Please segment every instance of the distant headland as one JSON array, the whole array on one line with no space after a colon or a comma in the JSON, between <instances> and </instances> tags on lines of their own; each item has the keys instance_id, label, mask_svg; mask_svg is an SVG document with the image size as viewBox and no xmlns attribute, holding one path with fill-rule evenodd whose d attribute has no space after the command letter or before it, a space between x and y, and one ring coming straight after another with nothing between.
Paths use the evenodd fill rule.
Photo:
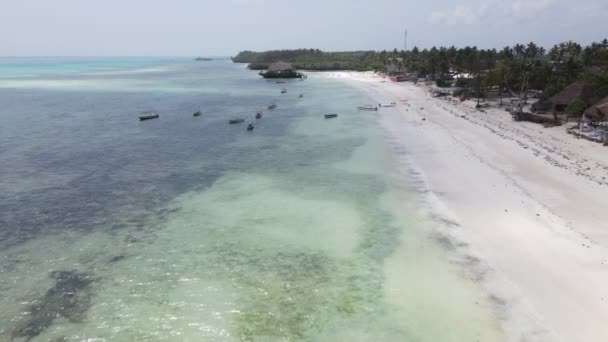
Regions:
<instances>
[{"instance_id":1,"label":"distant headland","mask_svg":"<svg viewBox=\"0 0 608 342\"><path fill-rule=\"evenodd\" d=\"M339 71L344 70L367 71L381 71L384 67L383 63L377 52L371 51L335 52L326 52L316 49L299 49L295 50L276 50L263 52L243 51L231 59L236 63L248 63L251 70L266 70L271 64L279 62L286 62L291 64L294 68L299 70L322 71Z\"/></svg>"}]
</instances>

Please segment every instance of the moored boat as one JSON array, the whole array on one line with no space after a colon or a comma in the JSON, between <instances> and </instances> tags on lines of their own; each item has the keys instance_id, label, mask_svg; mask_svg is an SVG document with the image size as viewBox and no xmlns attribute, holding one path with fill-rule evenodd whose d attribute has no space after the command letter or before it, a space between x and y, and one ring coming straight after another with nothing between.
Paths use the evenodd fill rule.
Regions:
<instances>
[{"instance_id":1,"label":"moored boat","mask_svg":"<svg viewBox=\"0 0 608 342\"><path fill-rule=\"evenodd\" d=\"M256 119L260 119L262 118L262 114L263 113L260 112L256 113L255 117Z\"/></svg>"},{"instance_id":2,"label":"moored boat","mask_svg":"<svg viewBox=\"0 0 608 342\"><path fill-rule=\"evenodd\" d=\"M304 96L304 94L299 94L299 98L303 98Z\"/></svg>"},{"instance_id":3,"label":"moored boat","mask_svg":"<svg viewBox=\"0 0 608 342\"><path fill-rule=\"evenodd\" d=\"M326 114L323 116L327 119L334 118L338 117L338 114Z\"/></svg>"},{"instance_id":4,"label":"moored boat","mask_svg":"<svg viewBox=\"0 0 608 342\"><path fill-rule=\"evenodd\" d=\"M236 124L244 122L245 120L241 118L234 118L236 119L231 119L229 120L229 124Z\"/></svg>"},{"instance_id":5,"label":"moored boat","mask_svg":"<svg viewBox=\"0 0 608 342\"><path fill-rule=\"evenodd\" d=\"M287 91L284 87L281 91L282 94L287 93Z\"/></svg>"},{"instance_id":6,"label":"moored boat","mask_svg":"<svg viewBox=\"0 0 608 342\"><path fill-rule=\"evenodd\" d=\"M375 111L379 110L378 109L378 108L374 106L368 105L365 106L360 106L356 107L360 110Z\"/></svg>"},{"instance_id":7,"label":"moored boat","mask_svg":"<svg viewBox=\"0 0 608 342\"><path fill-rule=\"evenodd\" d=\"M202 114L201 111L196 111L198 112L194 112L193 115L195 117L197 117L201 115Z\"/></svg>"},{"instance_id":8,"label":"moored boat","mask_svg":"<svg viewBox=\"0 0 608 342\"><path fill-rule=\"evenodd\" d=\"M140 121L148 120L152 119L159 118L159 114L155 112L143 112L139 117Z\"/></svg>"},{"instance_id":9,"label":"moored boat","mask_svg":"<svg viewBox=\"0 0 608 342\"><path fill-rule=\"evenodd\" d=\"M277 105L276 104L272 104L268 106L268 109L271 110L277 108Z\"/></svg>"},{"instance_id":10,"label":"moored boat","mask_svg":"<svg viewBox=\"0 0 608 342\"><path fill-rule=\"evenodd\" d=\"M252 131L254 129L254 125L251 123L247 126L247 129L248 131Z\"/></svg>"}]
</instances>

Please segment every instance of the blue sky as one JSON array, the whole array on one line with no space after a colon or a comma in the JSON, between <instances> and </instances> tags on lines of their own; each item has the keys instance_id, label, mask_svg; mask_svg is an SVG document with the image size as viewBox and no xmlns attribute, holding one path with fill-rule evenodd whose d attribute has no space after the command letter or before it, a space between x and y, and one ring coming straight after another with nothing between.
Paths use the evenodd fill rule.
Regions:
<instances>
[{"instance_id":1,"label":"blue sky","mask_svg":"<svg viewBox=\"0 0 608 342\"><path fill-rule=\"evenodd\" d=\"M321 0L294 1L286 0L105 0L101 1L71 0L2 0L0 15L0 56L164 56L233 55L242 49L259 50L306 47L327 50L390 49L403 47L403 29L409 30L408 46L428 47L442 45L497 47L522 42L534 41L544 46L550 46L560 41L575 40L584 43L600 40L608 36L608 0L579 0L575 2L562 0L475 0L445 1L377 0L373 1Z\"/></svg>"}]
</instances>

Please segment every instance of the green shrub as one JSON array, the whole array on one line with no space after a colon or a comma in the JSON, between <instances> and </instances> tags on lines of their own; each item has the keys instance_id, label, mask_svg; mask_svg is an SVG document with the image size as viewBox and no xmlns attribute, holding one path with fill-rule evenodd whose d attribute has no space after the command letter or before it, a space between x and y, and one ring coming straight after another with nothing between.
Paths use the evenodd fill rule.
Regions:
<instances>
[{"instance_id":1,"label":"green shrub","mask_svg":"<svg viewBox=\"0 0 608 342\"><path fill-rule=\"evenodd\" d=\"M588 108L588 104L586 103L582 100L578 98L574 100L567 106L566 111L567 114L579 116L583 114L584 111Z\"/></svg>"},{"instance_id":2,"label":"green shrub","mask_svg":"<svg viewBox=\"0 0 608 342\"><path fill-rule=\"evenodd\" d=\"M555 95L559 92L559 88L554 85L551 85L547 87L542 93L540 100L545 100Z\"/></svg>"},{"instance_id":3,"label":"green shrub","mask_svg":"<svg viewBox=\"0 0 608 342\"><path fill-rule=\"evenodd\" d=\"M441 78L438 78L436 81L436 85L439 87L451 87L452 83L452 81L447 81Z\"/></svg>"}]
</instances>

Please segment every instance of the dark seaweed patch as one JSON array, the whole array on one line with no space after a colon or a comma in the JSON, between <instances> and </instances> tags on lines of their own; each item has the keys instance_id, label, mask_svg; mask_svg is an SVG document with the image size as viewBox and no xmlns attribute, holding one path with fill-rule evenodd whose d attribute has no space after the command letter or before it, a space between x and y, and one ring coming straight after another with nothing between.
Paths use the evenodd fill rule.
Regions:
<instances>
[{"instance_id":1,"label":"dark seaweed patch","mask_svg":"<svg viewBox=\"0 0 608 342\"><path fill-rule=\"evenodd\" d=\"M28 308L29 314L21 321L12 334L12 338L24 338L28 341L37 336L52 325L56 318L66 318L73 322L79 322L84 319L87 311L91 305L91 294L89 290L89 285L95 280L88 274L75 271L54 271L49 275L56 280L55 285L47 291L44 297L38 300Z\"/></svg>"},{"instance_id":2,"label":"dark seaweed patch","mask_svg":"<svg viewBox=\"0 0 608 342\"><path fill-rule=\"evenodd\" d=\"M432 213L431 215L430 213L430 218L434 221L448 228L455 228L460 227L460 224L457 222L442 215L434 213Z\"/></svg>"},{"instance_id":3,"label":"dark seaweed patch","mask_svg":"<svg viewBox=\"0 0 608 342\"><path fill-rule=\"evenodd\" d=\"M434 239L442 248L446 250L453 251L456 249L456 245L454 241L449 237L446 235L437 233L433 235Z\"/></svg>"},{"instance_id":4,"label":"dark seaweed patch","mask_svg":"<svg viewBox=\"0 0 608 342\"><path fill-rule=\"evenodd\" d=\"M121 261L125 259L125 256L123 255L120 255L112 257L109 261L111 262L109 263L115 263Z\"/></svg>"}]
</instances>

